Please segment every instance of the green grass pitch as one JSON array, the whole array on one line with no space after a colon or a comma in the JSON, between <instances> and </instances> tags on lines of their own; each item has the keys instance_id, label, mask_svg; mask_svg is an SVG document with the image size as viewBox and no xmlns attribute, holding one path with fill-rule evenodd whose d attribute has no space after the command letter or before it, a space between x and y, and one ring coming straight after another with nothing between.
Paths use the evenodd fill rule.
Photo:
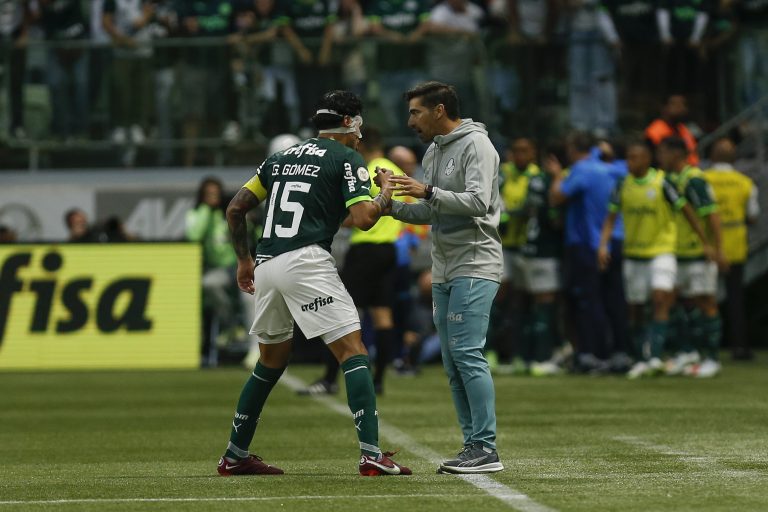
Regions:
<instances>
[{"instance_id":1,"label":"green grass pitch","mask_svg":"<svg viewBox=\"0 0 768 512\"><path fill-rule=\"evenodd\" d=\"M179 372L0 373L0 511L36 511L173 510L450 511L524 510L529 511L768 511L768 360L764 355L756 364L726 364L723 375L709 382L667 378L632 382L619 377L601 378L565 376L542 380L496 376L500 453L507 470L477 484L453 476L435 474L435 465L406 448L395 459L413 468L414 477L363 478L356 475L358 454L351 420L320 401L296 396L287 386L277 386L266 407L252 450L287 471L284 477L218 478L214 466L225 447L238 392L248 372L238 369ZM448 456L461 446L446 381L440 368L432 367L417 378L388 378L386 395L378 401L381 421L407 434L417 446ZM479 488L489 482L524 495L502 501ZM319 368L295 367L289 373L307 382L319 374ZM399 448L384 438L384 449ZM343 405L344 393L332 399Z\"/></svg>"}]
</instances>

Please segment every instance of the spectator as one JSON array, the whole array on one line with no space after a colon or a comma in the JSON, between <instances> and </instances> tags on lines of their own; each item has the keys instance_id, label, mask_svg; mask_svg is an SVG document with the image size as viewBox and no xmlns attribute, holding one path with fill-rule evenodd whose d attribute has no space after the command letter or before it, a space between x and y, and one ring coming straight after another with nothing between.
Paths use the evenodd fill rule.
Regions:
<instances>
[{"instance_id":1,"label":"spectator","mask_svg":"<svg viewBox=\"0 0 768 512\"><path fill-rule=\"evenodd\" d=\"M333 36L336 44L342 44L343 53L341 59L342 86L360 96L365 96L367 85L367 73L364 53L359 45L355 44L355 40L365 34L368 29L368 21L365 17L359 0L341 0L339 3L337 19L333 26Z\"/></svg>"},{"instance_id":2,"label":"spectator","mask_svg":"<svg viewBox=\"0 0 768 512\"><path fill-rule=\"evenodd\" d=\"M740 104L742 108L746 108L768 93L768 2L760 0L733 0L739 24L739 36L738 49L739 63L736 67L739 88Z\"/></svg>"},{"instance_id":3,"label":"spectator","mask_svg":"<svg viewBox=\"0 0 768 512\"><path fill-rule=\"evenodd\" d=\"M90 33L90 39L94 46L89 49L89 91L91 110L91 126L95 133L101 136L108 133L112 127L112 121L111 117L114 109L111 104L112 96L108 90L111 65L112 51L110 44L111 38L104 28L103 21L104 6L105 0L91 0L89 13Z\"/></svg>"},{"instance_id":4,"label":"spectator","mask_svg":"<svg viewBox=\"0 0 768 512\"><path fill-rule=\"evenodd\" d=\"M28 12L27 3L17 0L0 0L0 45L3 55L9 55L6 84L8 84L8 100L10 107L10 116L9 135L14 138L19 139L27 138L24 126L24 105L23 90L26 67L26 51Z\"/></svg>"},{"instance_id":5,"label":"spectator","mask_svg":"<svg viewBox=\"0 0 768 512\"><path fill-rule=\"evenodd\" d=\"M667 93L673 92L688 94L696 93L699 89L698 85L703 78L701 73L699 48L709 20L708 3L702 0L659 0L658 25L661 40L666 48L666 54L665 59L666 69L664 81Z\"/></svg>"},{"instance_id":6,"label":"spectator","mask_svg":"<svg viewBox=\"0 0 768 512\"><path fill-rule=\"evenodd\" d=\"M231 115L231 109L227 102L231 97L231 89L228 54L226 47L211 43L211 45L185 47L183 53L183 64L179 81L182 97L183 135L187 142L183 163L188 167L194 165L197 154L195 142L200 137L212 132L224 135L223 125L226 117ZM229 0L207 0L201 1L179 3L178 12L182 33L188 37L201 38L211 38L224 37L228 34L233 3Z\"/></svg>"},{"instance_id":7,"label":"spectator","mask_svg":"<svg viewBox=\"0 0 768 512\"><path fill-rule=\"evenodd\" d=\"M171 165L173 158L173 150L167 142L174 137L173 114L174 107L172 96L176 83L176 70L178 59L178 49L162 45L154 48L153 54L154 112L154 121L156 128L156 135L160 142L157 160L158 165L163 166ZM179 34L179 21L175 5L175 0L155 0L155 23L153 34L155 39L174 37Z\"/></svg>"},{"instance_id":8,"label":"spectator","mask_svg":"<svg viewBox=\"0 0 768 512\"><path fill-rule=\"evenodd\" d=\"M476 102L477 95L474 90L474 68L481 54L480 26L484 18L484 12L480 7L468 0L443 0L431 11L429 17L429 27L430 41L427 62L431 78L454 85L462 102L462 113L468 118L476 117L479 111L479 106Z\"/></svg>"},{"instance_id":9,"label":"spectator","mask_svg":"<svg viewBox=\"0 0 768 512\"><path fill-rule=\"evenodd\" d=\"M65 212L64 221L68 231L68 241L75 243L92 242L96 241L95 234L90 227L87 216L84 211L78 208L73 208Z\"/></svg>"},{"instance_id":10,"label":"spectator","mask_svg":"<svg viewBox=\"0 0 768 512\"><path fill-rule=\"evenodd\" d=\"M203 278L202 276L204 319L206 326L204 330L203 346L204 366L216 366L216 333L225 332L233 338L245 333L242 327L242 311L239 292L235 287L235 272L236 256L229 240L229 230L225 215L226 202L223 196L223 186L217 178L204 178L198 189L195 208L187 213L185 233L187 240L200 243L202 247ZM219 322L218 330L214 320Z\"/></svg>"},{"instance_id":11,"label":"spectator","mask_svg":"<svg viewBox=\"0 0 768 512\"><path fill-rule=\"evenodd\" d=\"M402 91L407 90L423 80L425 57L421 39L426 32L431 2L427 0L416 0L404 2L393 2L389 0L372 0L367 7L370 34L378 38L376 68L378 72L377 79L379 85L381 106L387 119L389 133L407 134L407 111L402 105Z\"/></svg>"},{"instance_id":12,"label":"spectator","mask_svg":"<svg viewBox=\"0 0 768 512\"><path fill-rule=\"evenodd\" d=\"M715 126L740 110L740 103L734 94L737 89L736 85L738 72L733 70L734 52L737 27L737 21L732 5L727 1L721 1L711 10L707 33L702 41L699 51L702 62L702 69L701 74L703 78L699 83L699 94L703 95L707 100L699 110L699 115L704 121L706 126Z\"/></svg>"},{"instance_id":13,"label":"spectator","mask_svg":"<svg viewBox=\"0 0 768 512\"><path fill-rule=\"evenodd\" d=\"M315 99L321 96L325 91L335 88L335 81L339 73L330 67L334 37L334 24L338 17L331 7L331 2L327 0L283 0L279 7L279 15L276 22L280 29L280 33L292 48L298 60L295 64L294 70L299 100L300 125L306 125L315 113Z\"/></svg>"},{"instance_id":14,"label":"spectator","mask_svg":"<svg viewBox=\"0 0 768 512\"><path fill-rule=\"evenodd\" d=\"M568 50L570 122L573 128L584 131L590 131L598 135L604 136L616 132L617 112L617 103L615 77L615 58L599 28L598 19L599 0L568 0L567 20L569 37Z\"/></svg>"},{"instance_id":15,"label":"spectator","mask_svg":"<svg viewBox=\"0 0 768 512\"><path fill-rule=\"evenodd\" d=\"M416 156L413 150L405 146L393 146L388 152L387 157L397 166L402 169L405 174L418 180L420 180L423 176L423 170L420 166Z\"/></svg>"},{"instance_id":16,"label":"spectator","mask_svg":"<svg viewBox=\"0 0 768 512\"><path fill-rule=\"evenodd\" d=\"M578 337L576 364L578 370L586 372L604 372L609 368L605 359L608 355L608 322L602 296L597 254L602 226L607 214L608 203L615 185L611 178L609 166L601 161L590 158L592 138L584 132L573 132L566 139L567 156L571 165L569 174L566 178L562 166L554 156L548 158L546 169L553 177L549 198L551 206L556 207L567 203L565 226L566 292Z\"/></svg>"},{"instance_id":17,"label":"spectator","mask_svg":"<svg viewBox=\"0 0 768 512\"><path fill-rule=\"evenodd\" d=\"M688 117L688 109L686 96L674 94L667 97L666 101L662 108L660 117L649 124L645 131L645 136L650 145L655 148L660 144L663 139L672 136L676 136L682 138L685 142L688 149L688 163L691 165L698 165L699 159L696 151L697 145L697 141L685 123Z\"/></svg>"},{"instance_id":18,"label":"spectator","mask_svg":"<svg viewBox=\"0 0 768 512\"><path fill-rule=\"evenodd\" d=\"M641 112L649 110L657 105L662 93L659 83L659 76L661 76L660 41L657 24L657 0L602 0L598 14L598 21L604 37L616 55L621 57L619 61L623 80L622 104L629 104Z\"/></svg>"},{"instance_id":19,"label":"spectator","mask_svg":"<svg viewBox=\"0 0 768 512\"><path fill-rule=\"evenodd\" d=\"M749 250L747 225L756 224L760 211L757 188L752 180L733 167L736 155L736 148L732 140L723 137L714 144L711 157L713 163L711 168L705 172L705 178L712 188L718 203L722 226L722 243L725 257L730 264L724 273L726 294L725 315L727 327L727 344L731 349L734 359L741 360L753 359L746 327L744 292L744 266Z\"/></svg>"},{"instance_id":20,"label":"spectator","mask_svg":"<svg viewBox=\"0 0 768 512\"><path fill-rule=\"evenodd\" d=\"M0 244L9 244L17 242L17 233L11 228L5 225L0 225Z\"/></svg>"},{"instance_id":21,"label":"spectator","mask_svg":"<svg viewBox=\"0 0 768 512\"><path fill-rule=\"evenodd\" d=\"M40 20L46 40L49 44L46 74L50 91L52 107L52 133L61 138L86 137L89 126L89 94L88 87L89 55L87 49L66 45L88 39L87 26L79 0L31 0L31 8L36 18Z\"/></svg>"},{"instance_id":22,"label":"spectator","mask_svg":"<svg viewBox=\"0 0 768 512\"><path fill-rule=\"evenodd\" d=\"M156 10L156 4L149 0L106 0L104 4L103 25L114 46L111 75L113 103L115 107L113 122L115 126L112 136L112 142L123 146L129 139L132 144L141 145L145 140L145 128L148 124L148 109L151 96L150 88L152 48L147 44L152 36L152 23Z\"/></svg>"}]
</instances>

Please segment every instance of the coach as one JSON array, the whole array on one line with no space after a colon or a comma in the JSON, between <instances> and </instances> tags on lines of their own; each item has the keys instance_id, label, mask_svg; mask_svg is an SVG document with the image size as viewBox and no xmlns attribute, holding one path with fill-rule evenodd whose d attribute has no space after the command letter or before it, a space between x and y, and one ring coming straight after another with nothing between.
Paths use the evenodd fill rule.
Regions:
<instances>
[{"instance_id":1,"label":"coach","mask_svg":"<svg viewBox=\"0 0 768 512\"><path fill-rule=\"evenodd\" d=\"M441 342L442 356L464 440L464 446L456 458L442 462L439 471L454 473L484 473L501 471L503 467L496 451L495 391L488 365L483 353L492 302L498 289L502 271L502 248L497 230L501 207L498 190L499 157L488 137L484 125L459 117L459 101L455 87L437 82L426 82L407 92L405 96L409 103L409 125L423 142L431 142L423 160L425 184L406 176L394 176L389 179L396 184L396 194L421 199L416 203L393 203L392 215L399 220L414 224L431 224L433 229L432 264L434 319Z\"/></svg>"}]
</instances>

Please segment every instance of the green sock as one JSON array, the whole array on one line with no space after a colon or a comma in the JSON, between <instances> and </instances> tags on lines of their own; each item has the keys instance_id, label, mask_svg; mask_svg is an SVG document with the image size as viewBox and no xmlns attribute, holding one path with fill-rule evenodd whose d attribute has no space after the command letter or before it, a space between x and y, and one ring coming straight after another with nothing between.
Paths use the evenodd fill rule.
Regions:
<instances>
[{"instance_id":1,"label":"green sock","mask_svg":"<svg viewBox=\"0 0 768 512\"><path fill-rule=\"evenodd\" d=\"M376 409L376 398L371 374L369 366L369 358L365 355L358 355L349 358L342 363L341 367L344 373L349 408L353 415L353 419L359 440L361 452L366 455L377 456L381 453L378 443L378 413Z\"/></svg>"},{"instance_id":2,"label":"green sock","mask_svg":"<svg viewBox=\"0 0 768 512\"><path fill-rule=\"evenodd\" d=\"M532 320L532 335L534 347L534 355L537 362L549 361L552 357L553 350L556 342L554 325L555 323L555 305L551 303L540 303L533 305L531 314Z\"/></svg>"},{"instance_id":3,"label":"green sock","mask_svg":"<svg viewBox=\"0 0 768 512\"><path fill-rule=\"evenodd\" d=\"M703 322L703 337L705 341L706 356L718 362L722 335L722 323L720 315L718 314L713 317L704 317Z\"/></svg>"},{"instance_id":4,"label":"green sock","mask_svg":"<svg viewBox=\"0 0 768 512\"><path fill-rule=\"evenodd\" d=\"M697 308L695 308L687 312L690 339L689 351L697 350L701 353L704 353L706 349L706 345L704 325L706 321L702 311Z\"/></svg>"},{"instance_id":5,"label":"green sock","mask_svg":"<svg viewBox=\"0 0 768 512\"><path fill-rule=\"evenodd\" d=\"M651 350L648 341L649 337L648 326L646 322L642 321L632 326L632 337L635 350L635 355L637 359L645 361L651 357Z\"/></svg>"},{"instance_id":6,"label":"green sock","mask_svg":"<svg viewBox=\"0 0 768 512\"><path fill-rule=\"evenodd\" d=\"M663 354L668 328L668 321L658 321L654 320L650 326L650 354L652 358L661 358Z\"/></svg>"},{"instance_id":7,"label":"green sock","mask_svg":"<svg viewBox=\"0 0 768 512\"><path fill-rule=\"evenodd\" d=\"M271 391L286 368L274 369L265 367L259 362L248 380L243 387L232 424L230 440L225 457L232 459L242 459L249 455L248 449L253 437L264 405Z\"/></svg>"}]
</instances>

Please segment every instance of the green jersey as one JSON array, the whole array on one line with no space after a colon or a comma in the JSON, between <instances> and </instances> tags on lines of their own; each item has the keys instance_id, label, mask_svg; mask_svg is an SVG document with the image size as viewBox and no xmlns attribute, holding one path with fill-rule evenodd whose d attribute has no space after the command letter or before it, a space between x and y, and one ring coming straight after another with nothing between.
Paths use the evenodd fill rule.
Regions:
<instances>
[{"instance_id":1,"label":"green jersey","mask_svg":"<svg viewBox=\"0 0 768 512\"><path fill-rule=\"evenodd\" d=\"M312 138L297 144L268 158L258 169L255 176L243 186L261 200L266 200L266 216L263 227L263 233L256 247L257 258L268 258L307 246L317 244L329 252L332 240L346 216L349 207L359 202L372 200L370 193L371 182L368 170L360 154L334 140L325 138Z\"/></svg>"},{"instance_id":2,"label":"green jersey","mask_svg":"<svg viewBox=\"0 0 768 512\"><path fill-rule=\"evenodd\" d=\"M662 254L675 254L677 238L677 226L674 212L680 210L686 203L685 198L681 197L664 173L651 168L643 178L628 176L615 190L609 206L609 211L622 214L625 228L624 256L634 259L651 259Z\"/></svg>"},{"instance_id":3,"label":"green jersey","mask_svg":"<svg viewBox=\"0 0 768 512\"><path fill-rule=\"evenodd\" d=\"M711 188L704 178L703 172L698 167L687 166L681 173L670 173L669 179L676 187L678 193L688 201L701 219L717 211L717 206ZM676 220L678 234L676 252L677 258L687 260L704 258L703 244L696 233L687 221L682 213L677 213Z\"/></svg>"},{"instance_id":4,"label":"green jersey","mask_svg":"<svg viewBox=\"0 0 768 512\"><path fill-rule=\"evenodd\" d=\"M562 245L563 239L561 227L562 223L562 209L550 207L548 198L552 180L548 174L538 172L529 176L527 192L524 209L528 219L526 225L526 240L522 248L522 252L526 257L545 258L559 258L562 253Z\"/></svg>"},{"instance_id":5,"label":"green jersey","mask_svg":"<svg viewBox=\"0 0 768 512\"><path fill-rule=\"evenodd\" d=\"M431 6L429 0L375 0L367 5L368 21L373 24L381 24L385 29L405 35L414 31L424 22L428 19ZM405 45L383 41L379 41L377 46L378 62L378 69L386 71L418 68L424 65L425 58L423 46L419 45Z\"/></svg>"},{"instance_id":6,"label":"green jersey","mask_svg":"<svg viewBox=\"0 0 768 512\"><path fill-rule=\"evenodd\" d=\"M276 19L277 26L291 26L300 38L321 38L327 26L335 22L337 17L332 11L329 2L321 0L283 0L277 4L279 13Z\"/></svg>"}]
</instances>

